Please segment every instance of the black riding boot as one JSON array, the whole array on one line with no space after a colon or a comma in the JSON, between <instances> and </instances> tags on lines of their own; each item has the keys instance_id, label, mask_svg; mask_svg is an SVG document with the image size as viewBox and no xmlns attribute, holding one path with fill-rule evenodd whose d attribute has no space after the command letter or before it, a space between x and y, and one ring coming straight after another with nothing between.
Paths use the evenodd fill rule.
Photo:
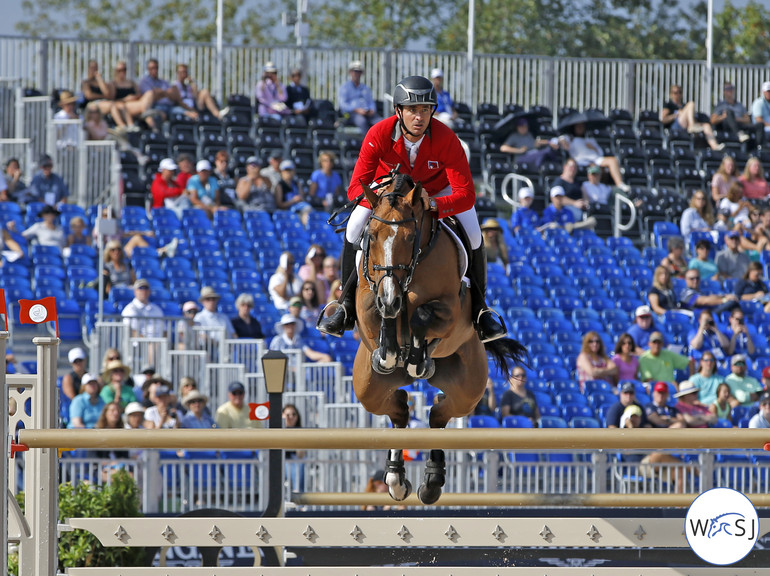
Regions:
<instances>
[{"instance_id":1,"label":"black riding boot","mask_svg":"<svg viewBox=\"0 0 770 576\"><path fill-rule=\"evenodd\" d=\"M472 313L475 328L481 342L487 342L507 336L507 330L500 316L492 310L488 308L485 301L487 281L487 263L484 245L472 252L470 269L471 277Z\"/></svg>"},{"instance_id":2,"label":"black riding boot","mask_svg":"<svg viewBox=\"0 0 770 576\"><path fill-rule=\"evenodd\" d=\"M353 329L355 322L355 295L357 288L354 281L341 302L331 316L325 318L323 310L317 322L317 329L321 332L332 336L341 337L345 331ZM341 280L344 286L347 282L351 274L356 274L356 246L345 240L341 257Z\"/></svg>"}]
</instances>

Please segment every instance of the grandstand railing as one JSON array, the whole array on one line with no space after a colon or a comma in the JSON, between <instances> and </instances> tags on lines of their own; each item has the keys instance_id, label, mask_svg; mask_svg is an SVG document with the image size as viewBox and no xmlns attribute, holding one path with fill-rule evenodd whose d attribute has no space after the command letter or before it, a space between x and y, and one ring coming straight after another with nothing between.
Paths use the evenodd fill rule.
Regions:
<instances>
[{"instance_id":1,"label":"grandstand railing","mask_svg":"<svg viewBox=\"0 0 770 576\"><path fill-rule=\"evenodd\" d=\"M33 157L32 147L30 138L2 138L0 141L0 156L4 164L11 158L16 158L19 160L22 173L29 175L28 168L34 165L35 160Z\"/></svg>"},{"instance_id":2,"label":"grandstand railing","mask_svg":"<svg viewBox=\"0 0 770 576\"><path fill-rule=\"evenodd\" d=\"M561 107L612 109L624 108L636 115L642 110L659 108L667 98L671 84L682 84L687 99L695 101L702 110L709 112L714 103L722 99L722 83L728 80L736 84L736 98L747 106L761 94L761 83L766 80L766 66L719 64L712 66L711 93L706 93L708 71L706 61L677 61L559 58L474 53L472 66L468 66L466 53L404 50L378 50L359 48L331 49L294 46L223 46L221 74L222 86L216 86L218 60L214 43L180 43L151 41L93 40L0 36L0 77L11 78L46 93L56 88L77 89L87 74L87 62L94 57L106 71L119 59L127 60L130 78L143 76L146 61L151 57L159 59L161 77L172 78L177 63L186 62L199 85L209 87L219 99L233 93L252 94L265 61L273 60L284 78L292 67L303 63L313 98L336 101L338 87L347 80L347 65L352 58L362 60L367 72L366 81L378 97L390 92L396 81L404 76L417 73L427 74L430 68L438 66L444 69L446 87L456 100L467 102L474 110L477 104L488 102L503 106L511 102L527 107L537 104L547 106L555 112Z\"/></svg>"},{"instance_id":3,"label":"grandstand railing","mask_svg":"<svg viewBox=\"0 0 770 576\"><path fill-rule=\"evenodd\" d=\"M21 86L21 78L14 78L0 77L0 117L3 121L0 125L0 138L11 138L15 136L15 124L16 112L15 108L16 102L16 92Z\"/></svg>"}]
</instances>

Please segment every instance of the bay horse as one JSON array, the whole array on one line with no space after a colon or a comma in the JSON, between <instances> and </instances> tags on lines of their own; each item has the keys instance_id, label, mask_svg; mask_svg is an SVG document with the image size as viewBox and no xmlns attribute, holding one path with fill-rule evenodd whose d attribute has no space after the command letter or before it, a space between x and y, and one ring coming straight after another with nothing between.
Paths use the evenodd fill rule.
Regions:
<instances>
[{"instance_id":1,"label":"bay horse","mask_svg":"<svg viewBox=\"0 0 770 576\"><path fill-rule=\"evenodd\" d=\"M358 399L369 413L388 416L395 428L405 428L409 420L408 393L401 388L423 378L442 391L430 411L429 424L430 428L444 428L451 418L464 417L472 412L484 394L488 374L487 351L504 373L510 373L511 361L520 362L527 355L524 347L513 339L505 338L482 344L472 324L470 291L464 288L461 277L466 267L456 241L438 220L423 208L422 185L395 171L374 186L361 185L372 211L363 236L356 297L357 322L361 341L354 361L353 384ZM445 480L444 451L435 449L430 451L418 497L425 504L434 504L440 497ZM402 449L390 449L384 479L394 500L401 501L411 493L411 485L406 478Z\"/></svg>"}]
</instances>

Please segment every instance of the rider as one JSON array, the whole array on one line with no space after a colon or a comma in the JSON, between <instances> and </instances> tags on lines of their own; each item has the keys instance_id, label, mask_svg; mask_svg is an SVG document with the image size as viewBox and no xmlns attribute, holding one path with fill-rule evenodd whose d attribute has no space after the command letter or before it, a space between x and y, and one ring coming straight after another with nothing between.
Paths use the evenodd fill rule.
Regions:
<instances>
[{"instance_id":1,"label":"rider","mask_svg":"<svg viewBox=\"0 0 770 576\"><path fill-rule=\"evenodd\" d=\"M395 115L376 123L365 136L350 182L348 197L352 200L362 193L361 182L370 183L388 174L395 166L400 165L400 171L423 183L423 207L439 218L454 216L459 220L469 238L472 250L470 270L471 276L472 311L475 328L481 341L486 342L506 336L507 331L499 316L486 306L486 257L480 228L475 209L475 190L467 158L459 140L453 131L433 117L437 102L436 92L431 81L421 76L408 76L396 86L393 96ZM356 273L356 251L371 212L370 204L364 198L351 214L347 227L341 262L341 278L344 283L350 275ZM329 317L320 316L317 326L320 331L335 336L341 336L345 330L353 328L355 320L355 287L347 291L343 301Z\"/></svg>"}]
</instances>

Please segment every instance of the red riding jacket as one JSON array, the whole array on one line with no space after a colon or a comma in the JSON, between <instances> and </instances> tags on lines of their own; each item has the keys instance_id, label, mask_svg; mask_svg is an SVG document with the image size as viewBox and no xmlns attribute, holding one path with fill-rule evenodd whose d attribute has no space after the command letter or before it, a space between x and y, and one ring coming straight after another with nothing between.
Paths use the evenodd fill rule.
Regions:
<instances>
[{"instance_id":1,"label":"red riding jacket","mask_svg":"<svg viewBox=\"0 0 770 576\"><path fill-rule=\"evenodd\" d=\"M352 200L362 193L361 182L368 184L389 173L397 164L401 165L400 172L411 176L415 182L420 182L429 195L433 196L451 184L452 195L436 198L439 219L464 212L474 207L476 197L474 185L466 155L460 141L452 130L440 121L433 118L419 149L414 168L411 168L398 118L394 115L375 124L369 131L364 139L351 179L347 196ZM369 203L363 198L361 205L370 208Z\"/></svg>"}]
</instances>

